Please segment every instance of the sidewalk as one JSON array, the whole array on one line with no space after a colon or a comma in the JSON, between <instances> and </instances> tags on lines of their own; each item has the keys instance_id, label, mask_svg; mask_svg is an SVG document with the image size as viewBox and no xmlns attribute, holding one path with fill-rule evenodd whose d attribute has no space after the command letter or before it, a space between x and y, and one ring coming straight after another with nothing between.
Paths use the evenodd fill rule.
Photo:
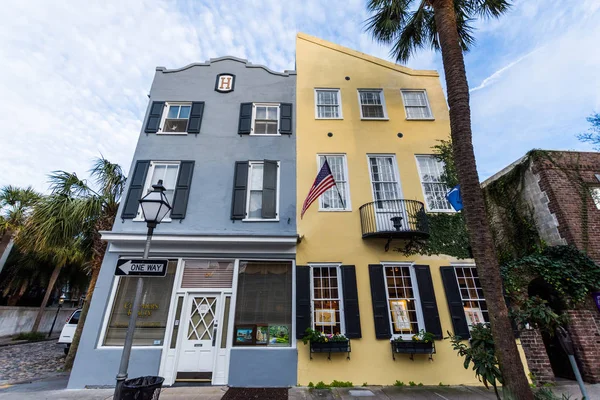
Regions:
<instances>
[{"instance_id":1,"label":"sidewalk","mask_svg":"<svg viewBox=\"0 0 600 400\"><path fill-rule=\"evenodd\" d=\"M329 390L318 390L301 387L289 388L289 400L401 400L405 399L424 400L467 400L484 399L495 400L494 390L487 390L483 387L451 386L433 386L415 387L371 386L352 388L333 388ZM102 389L66 390L66 376L58 376L25 384L0 387L0 400L35 400L39 399L56 400L111 400L114 392L112 388ZM203 386L199 387L168 387L163 389L160 395L160 400L220 400L227 390L224 386ZM581 395L576 384L561 384L552 389L559 398L563 394L571 400L581 399ZM600 384L595 385L587 385L589 400L600 399Z\"/></svg>"}]
</instances>

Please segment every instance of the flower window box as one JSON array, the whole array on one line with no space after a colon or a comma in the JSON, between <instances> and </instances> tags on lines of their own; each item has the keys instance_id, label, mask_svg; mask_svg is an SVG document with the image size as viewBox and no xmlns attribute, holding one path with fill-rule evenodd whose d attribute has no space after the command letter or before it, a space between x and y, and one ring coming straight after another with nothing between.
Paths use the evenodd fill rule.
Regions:
<instances>
[{"instance_id":1,"label":"flower window box","mask_svg":"<svg viewBox=\"0 0 600 400\"><path fill-rule=\"evenodd\" d=\"M395 353L410 354L410 358L414 361L414 354L429 354L429 359L433 360L433 355L435 352L435 347L434 336L427 332L422 331L412 337L412 340L393 339L391 340L392 356L395 361Z\"/></svg>"},{"instance_id":2,"label":"flower window box","mask_svg":"<svg viewBox=\"0 0 600 400\"><path fill-rule=\"evenodd\" d=\"M310 352L310 359L312 359L312 353L328 353L328 359L331 359L331 353L347 353L347 359L350 359L350 355L351 349L350 340L343 335L339 334L331 335L327 335L309 328L307 328L305 335L302 340L303 340L304 344L309 344Z\"/></svg>"}]
</instances>

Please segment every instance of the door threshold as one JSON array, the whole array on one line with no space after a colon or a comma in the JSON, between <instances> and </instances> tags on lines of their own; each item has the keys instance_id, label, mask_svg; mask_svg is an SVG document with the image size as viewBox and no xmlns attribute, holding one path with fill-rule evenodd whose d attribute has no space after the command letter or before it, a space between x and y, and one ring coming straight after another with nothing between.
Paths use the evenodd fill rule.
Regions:
<instances>
[{"instance_id":1,"label":"door threshold","mask_svg":"<svg viewBox=\"0 0 600 400\"><path fill-rule=\"evenodd\" d=\"M213 386L211 381L210 380L206 381L202 380L177 380L170 386L173 387L196 387Z\"/></svg>"}]
</instances>

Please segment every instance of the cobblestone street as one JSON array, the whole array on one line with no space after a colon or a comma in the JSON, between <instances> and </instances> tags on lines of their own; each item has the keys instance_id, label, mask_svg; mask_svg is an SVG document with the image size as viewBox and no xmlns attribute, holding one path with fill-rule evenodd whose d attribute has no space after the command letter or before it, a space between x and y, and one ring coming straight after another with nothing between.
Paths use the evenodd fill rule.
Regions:
<instances>
[{"instance_id":1,"label":"cobblestone street","mask_svg":"<svg viewBox=\"0 0 600 400\"><path fill-rule=\"evenodd\" d=\"M24 381L36 378L36 379L56 373L62 370L65 356L63 351L63 347L58 345L55 340L0 347L0 380L0 384L4 384Z\"/></svg>"}]
</instances>

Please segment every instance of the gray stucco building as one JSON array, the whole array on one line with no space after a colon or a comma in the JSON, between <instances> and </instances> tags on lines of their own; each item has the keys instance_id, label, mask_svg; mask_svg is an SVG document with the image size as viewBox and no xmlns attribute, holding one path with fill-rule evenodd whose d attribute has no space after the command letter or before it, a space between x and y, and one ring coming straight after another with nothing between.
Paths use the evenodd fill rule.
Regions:
<instances>
[{"instance_id":1,"label":"gray stucco building","mask_svg":"<svg viewBox=\"0 0 600 400\"><path fill-rule=\"evenodd\" d=\"M128 376L161 375L167 385L180 381L202 381L233 386L291 386L297 383L297 354L293 337L295 330L294 290L296 233L295 97L296 75L294 71L279 73L234 57L224 57L174 70L157 67L150 94L150 100L130 171L126 192L112 231L102 233L109 245L96 286L68 388L103 385L114 385L135 289L135 278L113 276L119 258L141 258L147 229L140 213L138 200L161 179L173 208L170 215L155 230L149 257L169 258L167 277L145 277L144 296L139 310Z\"/></svg>"}]
</instances>

